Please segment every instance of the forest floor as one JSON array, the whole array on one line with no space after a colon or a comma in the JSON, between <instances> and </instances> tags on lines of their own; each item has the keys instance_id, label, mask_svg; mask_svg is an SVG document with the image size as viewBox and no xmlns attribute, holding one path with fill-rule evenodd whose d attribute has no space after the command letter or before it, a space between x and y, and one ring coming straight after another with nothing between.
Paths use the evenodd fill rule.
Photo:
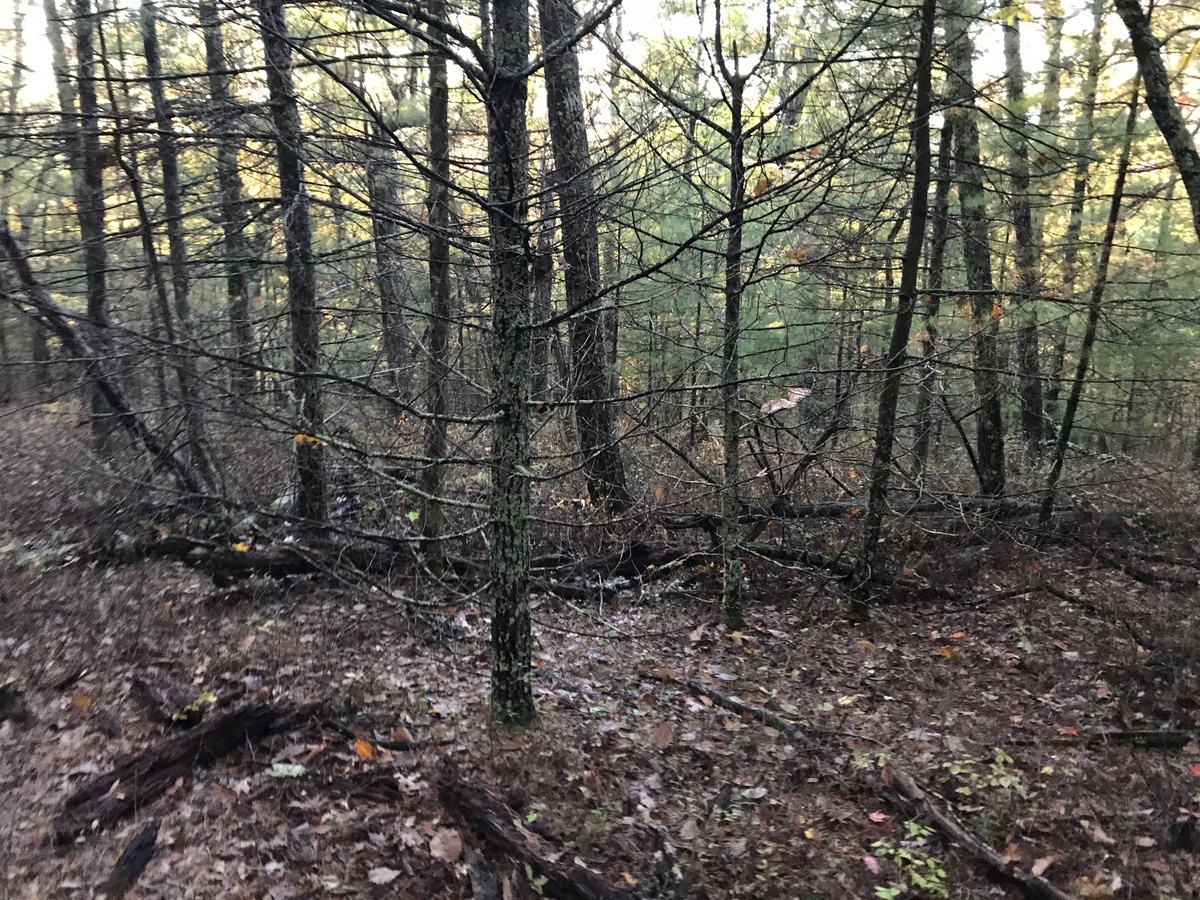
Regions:
<instances>
[{"instance_id":1,"label":"forest floor","mask_svg":"<svg viewBox=\"0 0 1200 900\"><path fill-rule=\"evenodd\" d=\"M488 727L488 626L477 597L398 578L393 596L326 579L263 580L235 601L183 562L146 560L124 565L38 564L37 551L84 541L114 527L110 489L62 478L86 457L77 416L44 408L7 415L0 425L5 493L0 502L0 683L19 693L21 708L0 712L0 898L91 897L142 820L161 816L155 856L127 896L145 898L472 897L466 845L479 839L439 800L436 773L447 755L479 789L490 789L533 831L618 889L636 884L653 844L651 826L664 829L695 898L1022 897L1026 889L1002 882L896 795L889 766L914 774L1016 869L1032 870L1071 897L1200 897L1200 667L1195 518L1128 519L1123 534L1033 548L1013 532L967 549L971 564L876 606L867 622L853 622L837 592L820 574L756 564L749 568L748 628L725 631L707 577L625 590L601 606L535 597L537 724L518 734ZM60 848L51 843L55 815L78 784L153 744L163 733L131 688L151 671L219 704L226 695L287 706L320 701L322 713L180 778L155 802L107 829ZM522 865L495 859L505 897L535 896L541 885ZM773 712L800 727L803 741L721 704L722 696ZM433 605L455 628L440 636L413 620L398 594ZM964 551L962 537L929 542L912 575Z\"/></svg>"}]
</instances>

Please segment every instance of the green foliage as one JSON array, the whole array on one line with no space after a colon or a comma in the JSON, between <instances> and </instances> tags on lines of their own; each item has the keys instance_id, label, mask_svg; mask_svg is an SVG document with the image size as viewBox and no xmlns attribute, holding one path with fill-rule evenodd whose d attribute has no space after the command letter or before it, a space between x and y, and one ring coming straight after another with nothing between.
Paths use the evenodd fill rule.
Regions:
<instances>
[{"instance_id":1,"label":"green foliage","mask_svg":"<svg viewBox=\"0 0 1200 900\"><path fill-rule=\"evenodd\" d=\"M904 825L904 837L898 841L891 838L880 839L871 846L877 857L891 861L899 870L909 888L923 896L937 899L950 897L946 883L946 872L940 860L928 848L934 830L914 821L906 821ZM884 900L893 900L900 895L902 889L891 886L875 888L875 896Z\"/></svg>"}]
</instances>

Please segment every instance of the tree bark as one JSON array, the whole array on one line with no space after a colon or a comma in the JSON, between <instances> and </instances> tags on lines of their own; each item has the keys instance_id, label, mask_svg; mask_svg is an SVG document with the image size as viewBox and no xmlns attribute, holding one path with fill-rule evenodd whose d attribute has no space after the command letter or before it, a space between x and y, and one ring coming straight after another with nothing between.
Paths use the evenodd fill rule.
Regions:
<instances>
[{"instance_id":1,"label":"tree bark","mask_svg":"<svg viewBox=\"0 0 1200 900\"><path fill-rule=\"evenodd\" d=\"M997 346L998 324L990 251L986 199L980 153L973 76L974 45L968 30L970 18L962 0L953 0L947 16L948 76L950 98L953 103L955 160L960 205L967 286L970 292L973 318L971 339L974 353L977 451L981 490L986 495L1001 496L1005 488L1004 443Z\"/></svg>"},{"instance_id":2,"label":"tree bark","mask_svg":"<svg viewBox=\"0 0 1200 900\"><path fill-rule=\"evenodd\" d=\"M908 232L902 264L900 290L890 343L885 364L885 375L879 402L867 508L857 569L856 592L861 595L868 589L873 575L883 571L884 547L880 540L882 520L886 504L894 450L896 417L904 370L907 364L907 349L917 297L922 249L924 245L932 167L929 120L932 108L932 59L937 0L923 0L916 70L916 95L914 117L910 127L913 158L912 187Z\"/></svg>"},{"instance_id":3,"label":"tree bark","mask_svg":"<svg viewBox=\"0 0 1200 900\"><path fill-rule=\"evenodd\" d=\"M1141 7L1139 0L1114 0L1114 4L1128 31L1144 86L1146 103L1171 153L1190 200L1193 224L1198 240L1200 240L1200 155L1196 147L1196 138L1191 133L1174 98L1168 76L1160 52L1162 45L1152 32L1149 19Z\"/></svg>"},{"instance_id":4,"label":"tree bark","mask_svg":"<svg viewBox=\"0 0 1200 900\"><path fill-rule=\"evenodd\" d=\"M249 286L249 264L245 233L248 224L238 164L238 141L233 124L239 112L230 92L229 64L225 54L221 24L213 0L198 0L198 18L204 37L211 111L214 118L215 158L220 198L220 209L223 244L223 260L226 276L228 315L233 343L233 354L237 361L233 369L230 384L233 397L245 399L255 391L255 364L256 352Z\"/></svg>"},{"instance_id":5,"label":"tree bark","mask_svg":"<svg viewBox=\"0 0 1200 900\"><path fill-rule=\"evenodd\" d=\"M299 427L294 446L297 471L297 501L294 513L302 519L318 522L325 520L325 484L322 445L318 436L323 429L319 364L320 348L320 312L316 298L315 269L308 198L304 183L302 127L293 79L291 53L283 0L257 0L267 77L267 85L277 154L288 282L288 303L299 410Z\"/></svg>"},{"instance_id":6,"label":"tree bark","mask_svg":"<svg viewBox=\"0 0 1200 900\"><path fill-rule=\"evenodd\" d=\"M601 288L597 217L598 200L593 184L578 62L574 48L558 46L575 34L580 20L569 0L538 0L543 45L546 55L547 110L555 161L555 182L563 240L566 304L570 310L580 310L570 329L573 401L589 498L616 510L625 510L632 502L627 488L623 462L616 442L613 404L609 398L610 382L602 311L594 305Z\"/></svg>"},{"instance_id":7,"label":"tree bark","mask_svg":"<svg viewBox=\"0 0 1200 900\"><path fill-rule=\"evenodd\" d=\"M528 262L528 140L526 119L529 12L525 0L494 0L493 7L492 55L490 89L486 97L488 117L488 211L492 287L493 427L491 517L492 614L490 715L498 722L523 726L535 717L532 689L532 643L529 589L531 497L529 391L531 277Z\"/></svg>"},{"instance_id":8,"label":"tree bark","mask_svg":"<svg viewBox=\"0 0 1200 900\"><path fill-rule=\"evenodd\" d=\"M1019 9L1015 0L1006 0L1001 10L1006 74L1007 115L1012 219L1016 250L1017 290L1015 299L1016 337L1021 422L1027 457L1032 460L1038 456L1044 429L1042 387L1039 352L1039 327L1034 297L1041 293L1032 215L1028 123L1025 111L1025 76L1020 48Z\"/></svg>"}]
</instances>

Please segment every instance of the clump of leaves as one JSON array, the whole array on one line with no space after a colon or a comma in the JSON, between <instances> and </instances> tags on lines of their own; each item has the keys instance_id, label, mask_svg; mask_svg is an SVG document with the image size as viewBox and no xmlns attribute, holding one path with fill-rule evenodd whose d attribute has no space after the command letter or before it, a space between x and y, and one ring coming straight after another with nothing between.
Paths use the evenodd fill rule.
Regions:
<instances>
[{"instance_id":1,"label":"clump of leaves","mask_svg":"<svg viewBox=\"0 0 1200 900\"><path fill-rule=\"evenodd\" d=\"M1028 793L1020 778L1019 774L1011 769L1014 760L1002 748L996 747L992 759L985 765L982 760L970 757L953 760L942 765L950 774L966 782L956 788L956 792L965 796L970 796L982 789L996 789L1013 792L1024 798L1028 798Z\"/></svg>"},{"instance_id":2,"label":"clump of leaves","mask_svg":"<svg viewBox=\"0 0 1200 900\"><path fill-rule=\"evenodd\" d=\"M880 839L871 846L877 857L892 861L905 881L904 887L888 886L876 886L874 894L881 900L896 900L907 888L931 898L949 898L946 882L946 872L940 860L928 849L933 830L919 822L909 821L904 823L905 837L898 841L891 838Z\"/></svg>"}]
</instances>

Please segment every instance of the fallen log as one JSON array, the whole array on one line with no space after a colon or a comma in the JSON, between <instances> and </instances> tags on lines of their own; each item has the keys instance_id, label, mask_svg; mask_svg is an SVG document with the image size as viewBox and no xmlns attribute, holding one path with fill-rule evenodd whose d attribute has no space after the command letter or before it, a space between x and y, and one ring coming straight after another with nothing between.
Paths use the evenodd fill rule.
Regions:
<instances>
[{"instance_id":1,"label":"fallen log","mask_svg":"<svg viewBox=\"0 0 1200 900\"><path fill-rule=\"evenodd\" d=\"M161 822L160 817L152 817L133 836L122 851L109 876L100 887L97 896L106 900L121 900L141 875L153 856L157 837Z\"/></svg>"},{"instance_id":2,"label":"fallen log","mask_svg":"<svg viewBox=\"0 0 1200 900\"><path fill-rule=\"evenodd\" d=\"M540 891L545 895L566 900L632 900L636 895L629 891L611 886L596 874L567 858L560 848L520 825L521 817L490 791L480 786L470 784L464 780L455 763L447 757L443 760L437 780L439 798L445 806L474 830L485 842L498 850L527 864L547 880Z\"/></svg>"},{"instance_id":3,"label":"fallen log","mask_svg":"<svg viewBox=\"0 0 1200 900\"><path fill-rule=\"evenodd\" d=\"M68 844L80 837L103 828L155 800L180 778L190 775L195 768L211 766L236 749L275 733L290 730L306 719L318 706L312 704L297 708L257 705L235 710L209 723L173 737L163 739L145 751L121 763L109 772L89 780L65 801L53 824L54 841L59 844Z\"/></svg>"}]
</instances>

